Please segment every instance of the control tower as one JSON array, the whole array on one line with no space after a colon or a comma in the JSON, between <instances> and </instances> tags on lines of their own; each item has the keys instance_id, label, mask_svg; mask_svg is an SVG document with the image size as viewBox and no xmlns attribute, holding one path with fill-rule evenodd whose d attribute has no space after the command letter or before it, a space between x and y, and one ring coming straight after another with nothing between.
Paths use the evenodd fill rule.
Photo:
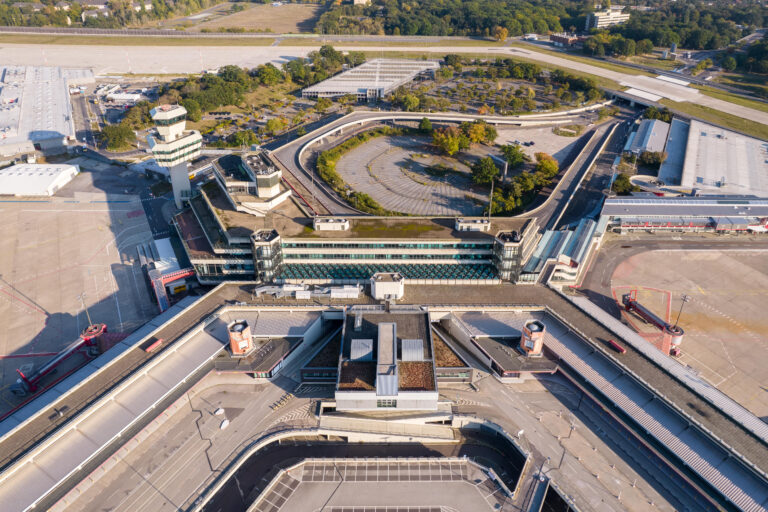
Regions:
<instances>
[{"instance_id":1,"label":"control tower","mask_svg":"<svg viewBox=\"0 0 768 512\"><path fill-rule=\"evenodd\" d=\"M148 143L159 166L168 168L177 208L181 208L183 200L188 200L191 195L191 188L186 163L200 155L202 140L200 133L194 130L185 130L187 109L179 105L161 105L151 110L150 114L155 123L156 133L147 136Z\"/></svg>"}]
</instances>

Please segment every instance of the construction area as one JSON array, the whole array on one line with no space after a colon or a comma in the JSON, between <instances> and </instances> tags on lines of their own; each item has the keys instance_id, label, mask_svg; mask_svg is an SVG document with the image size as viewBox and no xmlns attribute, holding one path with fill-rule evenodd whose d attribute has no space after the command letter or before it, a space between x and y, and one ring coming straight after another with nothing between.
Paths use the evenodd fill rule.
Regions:
<instances>
[{"instance_id":1,"label":"construction area","mask_svg":"<svg viewBox=\"0 0 768 512\"><path fill-rule=\"evenodd\" d=\"M19 404L18 399L10 394L8 389L17 379L17 368L29 373L76 340L87 326L94 322L106 324L110 333L128 334L158 314L157 306L153 303L136 258L136 246L153 238L139 195L111 193L94 186L95 172L82 172L61 190L59 197L28 199L0 198L0 320L3 326L0 336L0 415ZM78 367L88 355L78 352L59 370L55 379L61 378Z\"/></svg>"},{"instance_id":2,"label":"construction area","mask_svg":"<svg viewBox=\"0 0 768 512\"><path fill-rule=\"evenodd\" d=\"M762 310L768 298L768 260L762 251L651 251L630 257L616 268L611 283L614 298L620 305L625 294L635 291L639 303L665 322L679 325L685 332L676 360L694 369L699 375L759 417L768 420L768 369L763 362L768 358L768 323ZM667 349L662 331L636 313L624 310L621 316L651 344ZM688 296L688 302L683 303L682 295Z\"/></svg>"}]
</instances>

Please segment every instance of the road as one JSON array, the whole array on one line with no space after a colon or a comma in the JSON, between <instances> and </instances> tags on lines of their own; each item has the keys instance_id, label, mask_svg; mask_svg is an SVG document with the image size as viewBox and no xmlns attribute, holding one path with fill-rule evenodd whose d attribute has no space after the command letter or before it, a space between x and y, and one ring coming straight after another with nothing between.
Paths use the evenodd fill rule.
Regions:
<instances>
[{"instance_id":1,"label":"road","mask_svg":"<svg viewBox=\"0 0 768 512\"><path fill-rule=\"evenodd\" d=\"M599 214L603 199L603 190L607 188L611 179L613 163L617 155L621 154L629 129L632 116L625 112L616 118L622 123L617 129L603 152L598 159L592 170L584 180L581 187L574 192L572 200L556 227L557 229L578 223L582 218L596 218Z\"/></svg>"},{"instance_id":2,"label":"road","mask_svg":"<svg viewBox=\"0 0 768 512\"><path fill-rule=\"evenodd\" d=\"M393 112L373 111L357 111L327 123L301 137L295 139L272 151L272 155L313 195L313 199L334 215L356 215L361 213L349 206L316 175L313 167L309 171L304 163L304 155L313 143L319 143L321 147L337 144L364 125L376 122L407 121L417 121L427 117L433 121L445 121L458 122L475 120L479 116L454 113ZM566 112L555 116L545 115L511 116L482 116L483 119L492 124L506 124L521 125L562 121L573 121L574 117Z\"/></svg>"},{"instance_id":3,"label":"road","mask_svg":"<svg viewBox=\"0 0 768 512\"><path fill-rule=\"evenodd\" d=\"M213 67L218 68L225 63L250 68L269 62L279 65L297 57L306 57L317 46L198 46L196 51L190 51L189 47L162 46L162 50L155 46L42 45L26 44L4 44L0 50L0 60L10 65L48 65L52 62L64 62L68 65L93 68L96 74L127 73L198 73ZM613 80L626 87L633 87L675 101L687 101L768 125L768 113L701 94L695 89L667 82L651 77L631 74L578 62L554 55L516 47L429 46L365 46L365 52L388 52L394 50L401 52L429 53L437 57L450 53L476 53L481 52L502 57L520 57ZM345 51L359 51L362 47L338 45L337 49Z\"/></svg>"},{"instance_id":4,"label":"road","mask_svg":"<svg viewBox=\"0 0 768 512\"><path fill-rule=\"evenodd\" d=\"M535 208L528 213L520 214L522 218L534 217L538 219L538 225L540 229L553 229L561 217L562 209L567 209L571 199L581 185L581 179L589 170L589 164L597 154L607 133L615 123L607 123L597 127L587 144L571 164L566 172L549 195L545 197L543 205Z\"/></svg>"}]
</instances>

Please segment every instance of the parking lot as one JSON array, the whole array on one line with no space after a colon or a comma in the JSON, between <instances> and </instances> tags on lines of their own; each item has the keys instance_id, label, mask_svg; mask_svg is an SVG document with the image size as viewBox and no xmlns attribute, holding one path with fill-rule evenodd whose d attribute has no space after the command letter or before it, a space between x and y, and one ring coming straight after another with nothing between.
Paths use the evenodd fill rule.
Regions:
<instances>
[{"instance_id":1,"label":"parking lot","mask_svg":"<svg viewBox=\"0 0 768 512\"><path fill-rule=\"evenodd\" d=\"M337 170L352 190L367 193L383 207L396 212L419 215L480 215L487 200L487 191L482 187L472 185L469 167L456 159L443 157L434 153L428 138L398 137L378 137L352 150L338 161ZM469 156L473 159L488 152L489 148L479 146L473 148ZM439 165L449 169L444 173L430 172L429 167Z\"/></svg>"},{"instance_id":2,"label":"parking lot","mask_svg":"<svg viewBox=\"0 0 768 512\"><path fill-rule=\"evenodd\" d=\"M137 175L127 170L94 163L93 170L85 170L59 192L58 197L23 200L6 197L0 199L0 320L4 328L0 331L0 398L0 414L16 403L6 389L16 380L16 368L42 363L76 339L88 323L83 300L93 322L106 323L110 332L129 333L157 314L136 259L136 244L151 240L152 236L137 189ZM90 160L81 158L74 162L89 165Z\"/></svg>"},{"instance_id":3,"label":"parking lot","mask_svg":"<svg viewBox=\"0 0 768 512\"><path fill-rule=\"evenodd\" d=\"M768 418L768 368L764 363L768 358L768 322L762 308L768 299L768 260L764 251L653 251L632 256L619 265L614 272L611 284L614 296L621 301L621 295L633 288L638 288L638 300L663 319L675 322L681 305L681 295L690 296L690 302L686 303L680 316L679 324L685 331L679 361L699 371L700 375L764 420ZM654 329L633 316L632 321L641 332L646 334L651 342L658 336Z\"/></svg>"}]
</instances>

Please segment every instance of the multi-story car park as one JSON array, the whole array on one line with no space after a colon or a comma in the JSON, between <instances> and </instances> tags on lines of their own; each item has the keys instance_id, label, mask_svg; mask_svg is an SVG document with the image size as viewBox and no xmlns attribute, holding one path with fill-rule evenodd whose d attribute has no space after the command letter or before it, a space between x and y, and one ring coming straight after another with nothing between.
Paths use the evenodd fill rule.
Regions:
<instances>
[{"instance_id":1,"label":"multi-story car park","mask_svg":"<svg viewBox=\"0 0 768 512\"><path fill-rule=\"evenodd\" d=\"M267 195L281 199L256 210L229 186L223 169L234 163L245 168L265 162L263 155L257 159L252 155L242 158L232 155L220 158L214 168L215 180L206 183L190 201L190 208L175 217L175 225L201 284L215 284L230 279L256 279L262 282L319 284L325 283L346 284L365 282L376 272L400 272L409 283L435 284L439 283L490 284L517 280L524 262L535 246L537 224L534 219L498 218L431 218L409 217L307 217L294 199L287 200L280 183Z\"/></svg>"}]
</instances>

